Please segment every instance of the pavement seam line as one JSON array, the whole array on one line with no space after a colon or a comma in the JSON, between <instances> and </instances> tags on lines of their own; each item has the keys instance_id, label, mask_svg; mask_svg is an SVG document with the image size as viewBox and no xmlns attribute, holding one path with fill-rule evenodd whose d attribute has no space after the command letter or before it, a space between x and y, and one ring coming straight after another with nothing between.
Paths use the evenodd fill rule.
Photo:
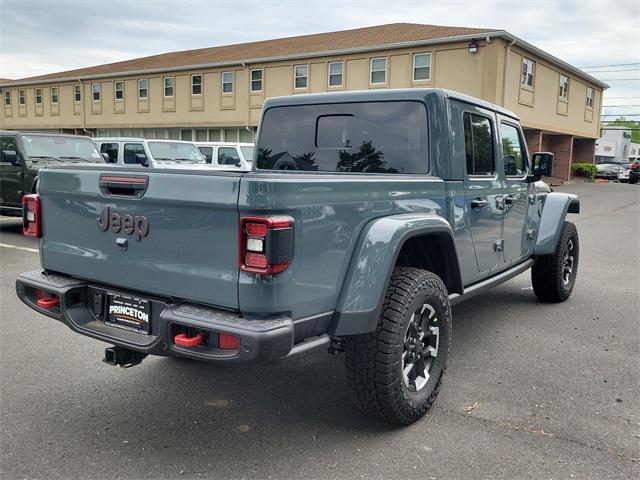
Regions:
<instances>
[{"instance_id":1,"label":"pavement seam line","mask_svg":"<svg viewBox=\"0 0 640 480\"><path fill-rule=\"evenodd\" d=\"M0 247L14 249L31 252L34 253L39 253L39 250L37 249L30 248L26 247L22 247L14 245L2 243L0 243Z\"/></svg>"},{"instance_id":2,"label":"pavement seam line","mask_svg":"<svg viewBox=\"0 0 640 480\"><path fill-rule=\"evenodd\" d=\"M607 453L617 457L621 460L624 460L633 463L638 463L640 459L619 451L612 447L610 447L605 444L598 445L585 443L579 439L551 432L546 432L541 429L537 430L528 425L516 424L510 422L494 420L463 413L443 407L434 405L433 408L444 411L445 413L458 416L464 418L471 418L482 423L491 424L512 431L535 434L542 438L553 438L572 443L601 452Z\"/></svg>"}]
</instances>

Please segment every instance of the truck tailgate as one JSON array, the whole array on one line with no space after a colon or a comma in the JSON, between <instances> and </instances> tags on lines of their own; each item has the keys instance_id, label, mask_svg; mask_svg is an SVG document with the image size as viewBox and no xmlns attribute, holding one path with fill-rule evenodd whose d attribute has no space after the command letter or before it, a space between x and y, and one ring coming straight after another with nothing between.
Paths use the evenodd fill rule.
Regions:
<instances>
[{"instance_id":1,"label":"truck tailgate","mask_svg":"<svg viewBox=\"0 0 640 480\"><path fill-rule=\"evenodd\" d=\"M197 173L131 169L59 168L43 170L40 174L39 185L42 219L42 262L45 269L113 286L155 295L177 297L233 309L238 309L238 211L237 206L240 174L201 171ZM146 178L146 191L133 195L126 189L111 188L115 184L104 181L114 177Z\"/></svg>"}]
</instances>

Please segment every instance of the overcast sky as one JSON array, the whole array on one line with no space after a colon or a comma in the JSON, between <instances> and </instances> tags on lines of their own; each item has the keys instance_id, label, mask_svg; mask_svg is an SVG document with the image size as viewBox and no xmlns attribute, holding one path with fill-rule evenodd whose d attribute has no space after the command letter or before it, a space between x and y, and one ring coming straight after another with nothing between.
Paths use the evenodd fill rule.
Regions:
<instances>
[{"instance_id":1,"label":"overcast sky","mask_svg":"<svg viewBox=\"0 0 640 480\"><path fill-rule=\"evenodd\" d=\"M638 33L640 14L640 0L527 0L497 1L489 0L415 1L393 0L345 1L323 0L250 1L156 0L0 0L0 78L17 78L124 60L158 53L354 28L394 22L404 22L504 29L578 67L640 63L640 43ZM605 105L634 105L626 108L608 108L605 113L640 113L640 64L615 67L586 69L612 86L605 94Z\"/></svg>"}]
</instances>

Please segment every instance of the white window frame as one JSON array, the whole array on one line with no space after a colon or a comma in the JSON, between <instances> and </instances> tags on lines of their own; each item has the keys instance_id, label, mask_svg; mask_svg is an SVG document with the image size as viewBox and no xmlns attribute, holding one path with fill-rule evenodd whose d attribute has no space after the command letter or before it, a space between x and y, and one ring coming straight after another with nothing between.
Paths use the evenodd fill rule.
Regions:
<instances>
[{"instance_id":1,"label":"white window frame","mask_svg":"<svg viewBox=\"0 0 640 480\"><path fill-rule=\"evenodd\" d=\"M293 84L294 90L307 90L309 87L309 64L294 64L293 67ZM305 87L297 87L297 82L295 81L299 78L305 78ZM297 70L300 67L306 67L306 75L298 75Z\"/></svg>"},{"instance_id":2,"label":"white window frame","mask_svg":"<svg viewBox=\"0 0 640 480\"><path fill-rule=\"evenodd\" d=\"M175 84L174 77L172 76L166 76L164 77L163 78L163 97L166 98L173 98L175 94ZM171 95L167 95L167 88L171 88ZM171 80L171 85L167 87L167 80Z\"/></svg>"},{"instance_id":3,"label":"white window frame","mask_svg":"<svg viewBox=\"0 0 640 480\"><path fill-rule=\"evenodd\" d=\"M263 91L263 87L264 75L263 69L252 69L251 68L249 77L250 87L250 92L253 93L258 93ZM256 72L260 72L260 89L258 90L254 90L253 87L253 73ZM256 82L259 80L255 80Z\"/></svg>"},{"instance_id":4,"label":"white window frame","mask_svg":"<svg viewBox=\"0 0 640 480\"><path fill-rule=\"evenodd\" d=\"M149 96L149 82L147 78L137 79L138 100L148 100ZM141 82L145 82L145 87L144 89L146 94L144 97L140 95L142 89L141 86Z\"/></svg>"},{"instance_id":5,"label":"white window frame","mask_svg":"<svg viewBox=\"0 0 640 480\"><path fill-rule=\"evenodd\" d=\"M593 109L594 103L594 89L591 87L587 87L586 96L586 104L587 108Z\"/></svg>"},{"instance_id":6,"label":"white window frame","mask_svg":"<svg viewBox=\"0 0 640 480\"><path fill-rule=\"evenodd\" d=\"M114 101L119 102L125 101L124 100L124 82L122 81L114 81ZM118 87L118 83L121 86L120 91L122 94L121 98L117 98Z\"/></svg>"},{"instance_id":7,"label":"white window frame","mask_svg":"<svg viewBox=\"0 0 640 480\"><path fill-rule=\"evenodd\" d=\"M57 86L53 86L51 87L50 88L50 96L51 104L56 106L59 102L59 89ZM55 97L55 102L54 99L54 95ZM54 93L55 90L55 95Z\"/></svg>"},{"instance_id":8,"label":"white window frame","mask_svg":"<svg viewBox=\"0 0 640 480\"><path fill-rule=\"evenodd\" d=\"M233 95L234 91L234 72L232 71L225 71L221 72L221 90L223 95ZM230 84L231 86L231 91L225 91L225 85L227 85ZM226 75L230 75L231 79L231 81L225 81L225 77Z\"/></svg>"},{"instance_id":9,"label":"white window frame","mask_svg":"<svg viewBox=\"0 0 640 480\"><path fill-rule=\"evenodd\" d=\"M43 101L42 94L43 94L43 90L40 86L39 88L35 88L34 97L35 95L35 104L38 105L42 105ZM38 101L38 97L39 97L40 101Z\"/></svg>"},{"instance_id":10,"label":"white window frame","mask_svg":"<svg viewBox=\"0 0 640 480\"><path fill-rule=\"evenodd\" d=\"M202 96L203 88L203 78L202 74L192 74L191 77L191 96L198 97ZM193 92L194 84L194 78L199 76L200 80L199 86L200 88L200 93L195 93Z\"/></svg>"},{"instance_id":11,"label":"white window frame","mask_svg":"<svg viewBox=\"0 0 640 480\"><path fill-rule=\"evenodd\" d=\"M412 82L427 82L431 81L432 61L432 52L418 52L413 54ZM416 58L419 56L428 56L429 60L427 67L416 67ZM416 79L416 68L428 68L428 77L425 79Z\"/></svg>"},{"instance_id":12,"label":"white window frame","mask_svg":"<svg viewBox=\"0 0 640 480\"><path fill-rule=\"evenodd\" d=\"M370 59L370 64L369 85L387 85L388 69L388 61L387 57L374 57ZM384 71L384 82L373 82L373 74L374 72L373 67L373 63L377 60L384 60L384 64L385 66L383 71L379 69L374 71L377 72Z\"/></svg>"},{"instance_id":13,"label":"white window frame","mask_svg":"<svg viewBox=\"0 0 640 480\"><path fill-rule=\"evenodd\" d=\"M91 96L92 102L96 102L96 103L101 101L101 83L99 82L94 82L92 83L91 84ZM96 92L98 94L98 98L96 100L95 96ZM97 85L97 90L93 87L96 87Z\"/></svg>"},{"instance_id":14,"label":"white window frame","mask_svg":"<svg viewBox=\"0 0 640 480\"><path fill-rule=\"evenodd\" d=\"M536 63L535 61L523 56L522 58L521 71L521 84L529 88L533 89L535 85L535 77ZM528 83L529 77L531 80L531 84ZM525 65L527 67L526 72L524 69ZM531 69L528 68L531 67Z\"/></svg>"},{"instance_id":15,"label":"white window frame","mask_svg":"<svg viewBox=\"0 0 640 480\"><path fill-rule=\"evenodd\" d=\"M82 92L81 85L77 84L75 85L74 86L73 92L74 98L74 103L80 103L82 99ZM78 94L80 98L78 100Z\"/></svg>"},{"instance_id":16,"label":"white window frame","mask_svg":"<svg viewBox=\"0 0 640 480\"><path fill-rule=\"evenodd\" d=\"M11 90L5 90L4 99L4 106L7 107L11 107L12 105L12 103Z\"/></svg>"},{"instance_id":17,"label":"white window frame","mask_svg":"<svg viewBox=\"0 0 640 480\"><path fill-rule=\"evenodd\" d=\"M24 89L19 89L18 92L18 97L19 103L18 101L19 106L26 106L26 90Z\"/></svg>"},{"instance_id":18,"label":"white window frame","mask_svg":"<svg viewBox=\"0 0 640 480\"><path fill-rule=\"evenodd\" d=\"M570 78L570 77L566 75L560 74L559 81L559 98L563 100L568 101ZM562 81L566 79L566 83Z\"/></svg>"},{"instance_id":19,"label":"white window frame","mask_svg":"<svg viewBox=\"0 0 640 480\"><path fill-rule=\"evenodd\" d=\"M328 74L327 80L328 82L328 88L339 88L344 86L344 61L337 61L333 62L328 62L327 72ZM333 65L341 65L340 74L340 84L334 85L331 84L331 76L332 78L331 67ZM339 74L333 74L334 76Z\"/></svg>"}]
</instances>

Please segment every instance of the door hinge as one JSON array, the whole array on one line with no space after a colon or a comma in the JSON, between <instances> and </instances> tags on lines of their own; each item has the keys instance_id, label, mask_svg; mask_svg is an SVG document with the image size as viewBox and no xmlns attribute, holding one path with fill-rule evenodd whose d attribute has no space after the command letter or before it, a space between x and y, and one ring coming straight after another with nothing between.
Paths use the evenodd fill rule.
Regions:
<instances>
[{"instance_id":1,"label":"door hinge","mask_svg":"<svg viewBox=\"0 0 640 480\"><path fill-rule=\"evenodd\" d=\"M499 239L494 242L494 251L497 252L502 252L504 249L504 239Z\"/></svg>"},{"instance_id":2,"label":"door hinge","mask_svg":"<svg viewBox=\"0 0 640 480\"><path fill-rule=\"evenodd\" d=\"M528 229L527 232L527 238L530 240L534 239L536 237L537 231L536 229Z\"/></svg>"}]
</instances>

